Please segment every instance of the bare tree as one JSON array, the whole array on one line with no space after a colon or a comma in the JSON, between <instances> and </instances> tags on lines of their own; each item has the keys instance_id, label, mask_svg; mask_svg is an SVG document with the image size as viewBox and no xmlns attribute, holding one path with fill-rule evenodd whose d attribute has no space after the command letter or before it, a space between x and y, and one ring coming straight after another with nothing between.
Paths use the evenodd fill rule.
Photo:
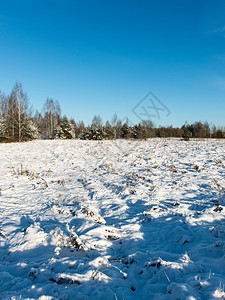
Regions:
<instances>
[{"instance_id":1,"label":"bare tree","mask_svg":"<svg viewBox=\"0 0 225 300\"><path fill-rule=\"evenodd\" d=\"M52 99L47 98L47 99L44 105L43 112L43 123L44 130L43 135L47 137L48 138L53 138L53 133L56 127L59 126L59 125L61 121L61 108L59 103L57 100L55 101Z\"/></svg>"},{"instance_id":2,"label":"bare tree","mask_svg":"<svg viewBox=\"0 0 225 300\"><path fill-rule=\"evenodd\" d=\"M5 95L3 94L2 93L0 89L0 117L5 117L7 108L6 99Z\"/></svg>"},{"instance_id":3,"label":"bare tree","mask_svg":"<svg viewBox=\"0 0 225 300\"><path fill-rule=\"evenodd\" d=\"M22 132L23 122L25 122L25 116L29 115L28 108L28 100L27 95L23 92L22 85L21 83L16 83L15 87L13 89L11 94L9 103L10 105L10 118L13 122L14 126L13 127L13 133L14 139L18 140L20 142L22 138Z\"/></svg>"},{"instance_id":4,"label":"bare tree","mask_svg":"<svg viewBox=\"0 0 225 300\"><path fill-rule=\"evenodd\" d=\"M98 126L96 127L102 126L102 120L100 116L98 115L99 116L95 115L92 121L92 124Z\"/></svg>"}]
</instances>

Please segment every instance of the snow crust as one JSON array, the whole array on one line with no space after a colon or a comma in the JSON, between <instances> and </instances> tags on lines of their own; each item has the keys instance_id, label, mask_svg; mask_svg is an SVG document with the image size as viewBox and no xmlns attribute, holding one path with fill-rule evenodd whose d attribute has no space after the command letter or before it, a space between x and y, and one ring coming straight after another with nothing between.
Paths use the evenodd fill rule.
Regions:
<instances>
[{"instance_id":1,"label":"snow crust","mask_svg":"<svg viewBox=\"0 0 225 300\"><path fill-rule=\"evenodd\" d=\"M225 299L224 285L225 281L225 158L224 140L197 140L186 142L176 139L152 139L145 141L90 141L72 140L34 141L26 143L0 144L0 299L6 299L122 299Z\"/></svg>"}]
</instances>

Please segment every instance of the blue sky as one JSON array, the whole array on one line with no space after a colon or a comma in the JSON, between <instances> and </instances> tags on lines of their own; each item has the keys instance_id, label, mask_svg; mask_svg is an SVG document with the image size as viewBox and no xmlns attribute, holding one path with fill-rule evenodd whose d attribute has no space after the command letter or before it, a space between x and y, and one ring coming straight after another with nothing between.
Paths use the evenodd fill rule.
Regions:
<instances>
[{"instance_id":1,"label":"blue sky","mask_svg":"<svg viewBox=\"0 0 225 300\"><path fill-rule=\"evenodd\" d=\"M82 120L89 124L95 114L101 115L103 121L110 120L115 112L121 119L128 117L134 124L140 120L132 111L150 90L161 101L153 100L159 107L161 102L171 113L167 114L161 109L160 118L152 115L152 120L155 124L181 126L184 122L205 121L221 126L225 126L225 0L170 0L146 1L98 0L94 1L88 0L77 1L67 0L0 0L0 88L2 92L9 93L17 80L21 82L34 108L41 109L47 97L59 100L63 113L77 121ZM147 104L140 102L151 110Z\"/></svg>"}]
</instances>

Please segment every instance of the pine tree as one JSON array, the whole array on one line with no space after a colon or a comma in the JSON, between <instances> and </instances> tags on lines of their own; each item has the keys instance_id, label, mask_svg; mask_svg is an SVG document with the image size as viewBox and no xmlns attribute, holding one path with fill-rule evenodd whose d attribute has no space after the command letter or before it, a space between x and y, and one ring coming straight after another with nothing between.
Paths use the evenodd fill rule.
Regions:
<instances>
[{"instance_id":1,"label":"pine tree","mask_svg":"<svg viewBox=\"0 0 225 300\"><path fill-rule=\"evenodd\" d=\"M108 139L115 139L116 133L116 128L111 126L109 122L110 121L107 121L105 127L104 126L105 138Z\"/></svg>"},{"instance_id":2,"label":"pine tree","mask_svg":"<svg viewBox=\"0 0 225 300\"><path fill-rule=\"evenodd\" d=\"M189 141L189 140L192 136L192 132L187 128L184 128L183 131L182 137L185 141Z\"/></svg>"},{"instance_id":3,"label":"pine tree","mask_svg":"<svg viewBox=\"0 0 225 300\"><path fill-rule=\"evenodd\" d=\"M92 125L85 128L82 137L82 139L89 140L101 140L105 138L106 134L102 125L97 126L96 124L92 124Z\"/></svg>"},{"instance_id":4,"label":"pine tree","mask_svg":"<svg viewBox=\"0 0 225 300\"><path fill-rule=\"evenodd\" d=\"M60 127L61 127L64 134L64 138L67 139L74 139L75 137L75 132L73 126L70 121L69 121L67 117L64 117L61 124L60 123Z\"/></svg>"},{"instance_id":5,"label":"pine tree","mask_svg":"<svg viewBox=\"0 0 225 300\"><path fill-rule=\"evenodd\" d=\"M74 128L70 121L69 121L67 117L64 116L64 117L60 125L56 127L56 129L54 131L54 138L57 139L74 139L75 137L75 133Z\"/></svg>"},{"instance_id":6,"label":"pine tree","mask_svg":"<svg viewBox=\"0 0 225 300\"><path fill-rule=\"evenodd\" d=\"M132 127L132 137L138 139L146 139L147 137L147 128L143 125L139 123L139 124Z\"/></svg>"},{"instance_id":7,"label":"pine tree","mask_svg":"<svg viewBox=\"0 0 225 300\"><path fill-rule=\"evenodd\" d=\"M121 137L127 139L125 138L130 138L131 136L131 130L128 124L128 120L126 123L125 122L121 129Z\"/></svg>"},{"instance_id":8,"label":"pine tree","mask_svg":"<svg viewBox=\"0 0 225 300\"><path fill-rule=\"evenodd\" d=\"M61 127L62 126L57 126L54 131L53 133L54 139L64 139L64 133Z\"/></svg>"},{"instance_id":9,"label":"pine tree","mask_svg":"<svg viewBox=\"0 0 225 300\"><path fill-rule=\"evenodd\" d=\"M36 125L31 118L26 115L24 116L23 117L23 122L21 130L21 140L26 141L32 140L35 139L40 139L40 137L41 137L38 129Z\"/></svg>"},{"instance_id":10,"label":"pine tree","mask_svg":"<svg viewBox=\"0 0 225 300\"><path fill-rule=\"evenodd\" d=\"M90 136L90 126L86 127L85 126L81 135L81 139L83 140L87 140L91 139Z\"/></svg>"}]
</instances>

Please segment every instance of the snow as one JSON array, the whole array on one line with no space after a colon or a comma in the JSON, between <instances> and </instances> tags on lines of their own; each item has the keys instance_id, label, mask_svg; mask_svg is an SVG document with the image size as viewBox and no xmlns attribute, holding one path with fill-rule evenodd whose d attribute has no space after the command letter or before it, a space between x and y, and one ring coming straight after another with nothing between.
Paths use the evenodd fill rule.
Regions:
<instances>
[{"instance_id":1,"label":"snow","mask_svg":"<svg viewBox=\"0 0 225 300\"><path fill-rule=\"evenodd\" d=\"M0 285L0 299L7 299L160 299L225 299L224 285L225 281L225 155L224 150L225 140L194 140L187 142L176 139L151 139L146 141L92 141L70 140L37 141L11 144L0 144Z\"/></svg>"}]
</instances>

